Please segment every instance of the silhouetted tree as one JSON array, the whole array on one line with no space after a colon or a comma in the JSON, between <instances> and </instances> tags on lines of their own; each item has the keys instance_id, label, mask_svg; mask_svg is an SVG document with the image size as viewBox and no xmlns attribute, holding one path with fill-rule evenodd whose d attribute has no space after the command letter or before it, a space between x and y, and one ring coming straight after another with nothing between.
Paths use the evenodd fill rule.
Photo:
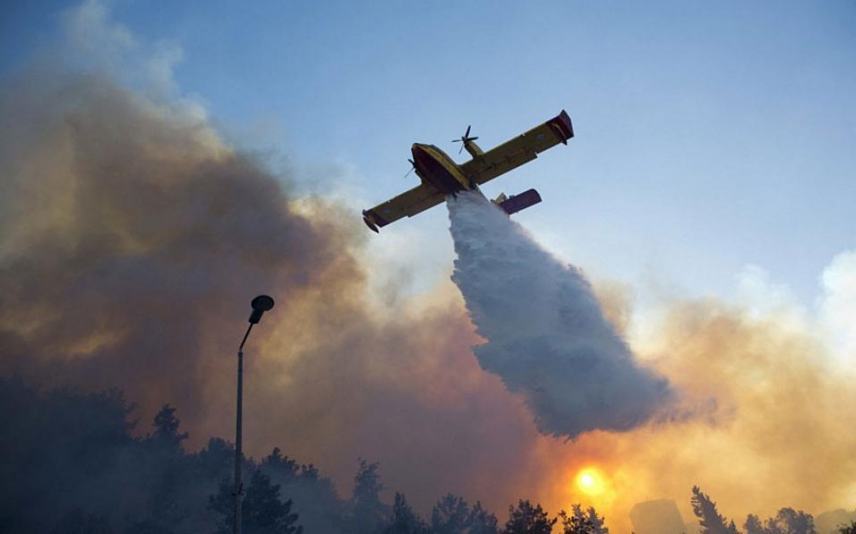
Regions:
<instances>
[{"instance_id":1,"label":"silhouetted tree","mask_svg":"<svg viewBox=\"0 0 856 534\"><path fill-rule=\"evenodd\" d=\"M257 469L253 474L247 491L242 513L242 517L249 526L244 527L247 534L257 533L262 534L298 534L302 533L302 528L296 525L299 516L291 512L292 501L290 499L283 502L279 499L280 485L271 484L270 478Z\"/></svg>"},{"instance_id":2,"label":"silhouetted tree","mask_svg":"<svg viewBox=\"0 0 856 534\"><path fill-rule=\"evenodd\" d=\"M813 517L812 515L802 511L798 511L791 508L781 508L775 518L775 524L780 528L784 534L816 534Z\"/></svg>"},{"instance_id":3,"label":"silhouetted tree","mask_svg":"<svg viewBox=\"0 0 856 534\"><path fill-rule=\"evenodd\" d=\"M300 472L300 465L294 460L281 454L281 450L276 446L271 453L262 460L261 467L268 473L272 475L276 475L281 478L290 479L296 478Z\"/></svg>"},{"instance_id":4,"label":"silhouetted tree","mask_svg":"<svg viewBox=\"0 0 856 534\"><path fill-rule=\"evenodd\" d=\"M758 516L753 514L749 514L744 524L745 534L766 534L766 531L761 521Z\"/></svg>"},{"instance_id":5,"label":"silhouetted tree","mask_svg":"<svg viewBox=\"0 0 856 534\"><path fill-rule=\"evenodd\" d=\"M5 459L0 470L0 532L43 532L112 531L124 534L187 534L230 529L233 503L231 483L219 489L219 481L230 478L235 451L231 444L214 437L202 450L188 455L181 446L186 438L175 410L167 404L155 416L150 433L142 439L131 436L130 408L118 390L96 393L84 393L70 389L40 391L17 380L0 379L0 420L4 420L4 435L13 438L0 440L0 455ZM294 510L300 510L300 522L308 532L351 532L345 525L348 504L338 498L330 480L320 476L314 465L300 465L277 452L262 462L262 474L280 473L266 485L252 482L250 475L259 468L251 459L244 459L248 494L244 501L245 520L253 518L253 502L260 502L260 520L278 512L265 513L265 499L252 496L258 487L261 498L269 492L295 499L285 510L280 523L272 528L261 521L267 532L287 522ZM222 500L222 513L206 506L213 500ZM304 506L312 522L304 522ZM279 494L271 488L279 483ZM279 482L287 479L288 487ZM267 505L277 504L269 499Z\"/></svg>"},{"instance_id":6,"label":"silhouetted tree","mask_svg":"<svg viewBox=\"0 0 856 534\"><path fill-rule=\"evenodd\" d=\"M838 529L838 534L856 534L856 521L852 521L849 525L841 525Z\"/></svg>"},{"instance_id":7,"label":"silhouetted tree","mask_svg":"<svg viewBox=\"0 0 856 534\"><path fill-rule=\"evenodd\" d=\"M188 438L188 433L179 433L180 421L175 415L176 409L166 403L155 416L153 424L155 431L149 438L160 446L172 451L176 452L181 450L181 442Z\"/></svg>"},{"instance_id":8,"label":"silhouetted tree","mask_svg":"<svg viewBox=\"0 0 856 534\"><path fill-rule=\"evenodd\" d=\"M182 448L182 442L187 439L188 433L179 433L180 421L177 417L175 408L166 403L155 416L153 422L154 432L147 437L143 444L144 451L139 461L147 463L146 470L148 474L148 499L146 505L146 517L140 518L134 523L136 529L141 532L169 532L174 528L179 527L190 514L183 497L189 493L188 486L196 483L192 477L192 468Z\"/></svg>"},{"instance_id":9,"label":"silhouetted tree","mask_svg":"<svg viewBox=\"0 0 856 534\"><path fill-rule=\"evenodd\" d=\"M432 509L431 516L431 531L435 534L457 534L465 532L469 525L471 511L469 506L463 498L449 494L439 500Z\"/></svg>"},{"instance_id":10,"label":"silhouetted tree","mask_svg":"<svg viewBox=\"0 0 856 534\"><path fill-rule=\"evenodd\" d=\"M288 500L284 502L280 501L280 485L271 484L269 477L257 469L252 474L242 505L241 528L247 534L298 534L302 533L302 527L296 525L299 516L291 512L292 501ZM209 498L209 508L221 516L219 532L226 534L232 531L234 523L234 505L233 486L227 479L220 484L219 492Z\"/></svg>"},{"instance_id":11,"label":"silhouetted tree","mask_svg":"<svg viewBox=\"0 0 856 534\"><path fill-rule=\"evenodd\" d=\"M428 534L429 530L428 526L412 509L407 502L403 494L396 492L389 525L383 529L384 534Z\"/></svg>"},{"instance_id":12,"label":"silhouetted tree","mask_svg":"<svg viewBox=\"0 0 856 534\"><path fill-rule=\"evenodd\" d=\"M695 515L699 520L702 534L739 534L733 521L726 524L726 518L720 515L717 510L714 502L706 495L702 492L698 486L693 486L692 493L691 504Z\"/></svg>"},{"instance_id":13,"label":"silhouetted tree","mask_svg":"<svg viewBox=\"0 0 856 534\"><path fill-rule=\"evenodd\" d=\"M556 518L550 519L548 515L539 504L533 505L527 500L520 500L516 507L512 506L509 507L509 518L505 526L505 534L550 534L552 530L553 525L557 522Z\"/></svg>"},{"instance_id":14,"label":"silhouetted tree","mask_svg":"<svg viewBox=\"0 0 856 534\"><path fill-rule=\"evenodd\" d=\"M484 510L480 502L471 507L463 498L449 494L439 500L432 510L431 519L431 534L497 534L497 520L495 515Z\"/></svg>"},{"instance_id":15,"label":"silhouetted tree","mask_svg":"<svg viewBox=\"0 0 856 534\"><path fill-rule=\"evenodd\" d=\"M302 464L300 474L304 479L318 480L320 476L318 468L312 464Z\"/></svg>"},{"instance_id":16,"label":"silhouetted tree","mask_svg":"<svg viewBox=\"0 0 856 534\"><path fill-rule=\"evenodd\" d=\"M349 531L358 534L367 534L374 533L386 522L387 508L380 500L380 493L383 488L378 471L379 463L369 463L360 457L358 471L354 479L354 487L351 502L350 526Z\"/></svg>"},{"instance_id":17,"label":"silhouetted tree","mask_svg":"<svg viewBox=\"0 0 856 534\"><path fill-rule=\"evenodd\" d=\"M744 527L747 534L816 534L812 515L801 511L797 511L791 508L781 508L775 517L767 519L763 524L757 515L750 514L747 518Z\"/></svg>"},{"instance_id":18,"label":"silhouetted tree","mask_svg":"<svg viewBox=\"0 0 856 534\"><path fill-rule=\"evenodd\" d=\"M575 504L572 508L572 513L569 514L563 510L559 512L559 516L563 530L563 534L608 534L608 530L604 525L604 519L598 516L594 508L590 507L584 512L579 504Z\"/></svg>"},{"instance_id":19,"label":"silhouetted tree","mask_svg":"<svg viewBox=\"0 0 856 534\"><path fill-rule=\"evenodd\" d=\"M498 522L496 516L483 508L481 502L477 501L472 507L470 514L469 525L469 530L466 534L497 534L498 530L497 526Z\"/></svg>"},{"instance_id":20,"label":"silhouetted tree","mask_svg":"<svg viewBox=\"0 0 856 534\"><path fill-rule=\"evenodd\" d=\"M230 474L233 467L235 448L229 443L221 438L210 438L206 446L194 455L192 459L198 470L205 473L216 475L218 481Z\"/></svg>"},{"instance_id":21,"label":"silhouetted tree","mask_svg":"<svg viewBox=\"0 0 856 534\"><path fill-rule=\"evenodd\" d=\"M133 497L126 491L117 491L116 487L126 480L139 481L139 468L131 462L137 443L130 435L132 426L127 417L132 408L117 389L96 393L83 393L70 389L40 391L17 379L0 378L0 420L4 421L0 445L0 529L4 532L49 532L63 521L76 519L69 511L81 507L79 520L88 521L106 517L117 517L113 512L120 507L128 509L142 505L137 497L145 498L145 492L137 491Z\"/></svg>"},{"instance_id":22,"label":"silhouetted tree","mask_svg":"<svg viewBox=\"0 0 856 534\"><path fill-rule=\"evenodd\" d=\"M300 511L300 522L306 532L339 532L344 530L345 507L337 495L331 480L320 476L318 469L312 465L300 464L287 456L283 456L279 448L274 448L270 455L263 459L260 465L261 470L271 477L272 481L281 485L281 490L293 500L295 508Z\"/></svg>"}]
</instances>

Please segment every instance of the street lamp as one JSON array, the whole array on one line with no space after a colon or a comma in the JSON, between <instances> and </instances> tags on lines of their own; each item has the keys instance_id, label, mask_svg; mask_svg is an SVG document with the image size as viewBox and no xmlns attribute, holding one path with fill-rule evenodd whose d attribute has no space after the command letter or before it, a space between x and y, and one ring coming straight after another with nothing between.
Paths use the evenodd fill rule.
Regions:
<instances>
[{"instance_id":1,"label":"street lamp","mask_svg":"<svg viewBox=\"0 0 856 534\"><path fill-rule=\"evenodd\" d=\"M242 444L242 416L243 348L254 325L258 324L264 312L271 310L274 306L274 300L268 295L259 295L251 301L252 312L248 320L249 326L240 344L238 351L237 390L236 429L234 477L235 481L234 490L234 522L233 533L241 534L241 514L243 490L241 476Z\"/></svg>"}]
</instances>

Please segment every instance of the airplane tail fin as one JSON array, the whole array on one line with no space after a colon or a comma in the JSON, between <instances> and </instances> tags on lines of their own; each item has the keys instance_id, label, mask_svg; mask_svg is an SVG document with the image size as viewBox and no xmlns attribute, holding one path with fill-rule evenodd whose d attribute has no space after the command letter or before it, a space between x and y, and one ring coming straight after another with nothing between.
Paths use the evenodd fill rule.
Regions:
<instances>
[{"instance_id":1,"label":"airplane tail fin","mask_svg":"<svg viewBox=\"0 0 856 534\"><path fill-rule=\"evenodd\" d=\"M530 189L522 193L508 197L504 194L500 194L493 202L509 215L515 213L541 202L542 200L538 192L534 189Z\"/></svg>"}]
</instances>

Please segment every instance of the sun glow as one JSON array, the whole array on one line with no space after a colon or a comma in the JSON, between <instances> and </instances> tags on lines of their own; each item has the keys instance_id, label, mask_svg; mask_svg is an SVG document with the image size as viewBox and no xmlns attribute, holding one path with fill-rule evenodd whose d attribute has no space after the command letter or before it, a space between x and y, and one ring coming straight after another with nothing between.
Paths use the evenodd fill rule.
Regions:
<instances>
[{"instance_id":1,"label":"sun glow","mask_svg":"<svg viewBox=\"0 0 856 534\"><path fill-rule=\"evenodd\" d=\"M600 495L605 491L606 487L605 481L601 472L597 469L593 467L586 467L578 472L575 479L576 487L583 493L592 497Z\"/></svg>"}]
</instances>

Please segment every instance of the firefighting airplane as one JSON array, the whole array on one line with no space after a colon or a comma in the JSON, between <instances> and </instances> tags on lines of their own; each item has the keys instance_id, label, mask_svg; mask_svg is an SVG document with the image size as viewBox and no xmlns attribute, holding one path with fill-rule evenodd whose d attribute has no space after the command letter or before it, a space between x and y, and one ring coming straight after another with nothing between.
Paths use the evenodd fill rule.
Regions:
<instances>
[{"instance_id":1,"label":"firefighting airplane","mask_svg":"<svg viewBox=\"0 0 856 534\"><path fill-rule=\"evenodd\" d=\"M417 143L412 144L413 168L421 180L421 184L383 203L362 212L365 223L373 232L405 216L411 217L440 203L448 196L464 190L478 190L478 186L536 158L538 154L560 143L566 144L574 135L570 117L563 109L560 114L540 125L486 152L482 151L474 141L479 137L470 137L470 126L460 139L452 141L462 143L462 150L467 149L473 159L459 165L436 146ZM503 194L493 201L509 215L542 201L540 195L533 188L518 195L507 197Z\"/></svg>"}]
</instances>

